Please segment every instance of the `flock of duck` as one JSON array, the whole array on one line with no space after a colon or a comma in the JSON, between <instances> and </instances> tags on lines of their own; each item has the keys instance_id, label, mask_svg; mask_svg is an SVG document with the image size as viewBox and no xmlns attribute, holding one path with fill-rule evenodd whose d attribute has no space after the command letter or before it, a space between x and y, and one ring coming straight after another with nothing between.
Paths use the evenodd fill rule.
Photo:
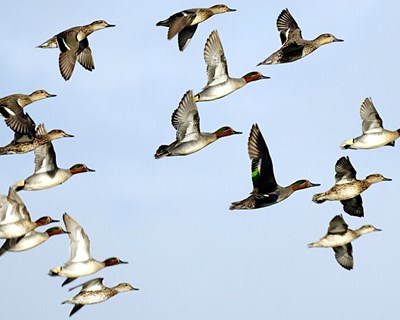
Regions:
<instances>
[{"instance_id":1,"label":"flock of duck","mask_svg":"<svg viewBox=\"0 0 400 320\"><path fill-rule=\"evenodd\" d=\"M50 270L49 275L65 277L63 286L80 277L92 274L106 267L128 263L114 257L99 262L90 255L90 241L82 226L67 213L63 215L65 230L59 226L50 228L41 233L35 228L59 221L46 216L33 221L18 192L22 190L42 190L60 185L76 174L95 171L82 164L76 164L67 169L58 168L52 140L73 136L61 130L46 131L44 124L37 125L23 108L36 101L56 96L41 89L29 94L13 94L0 99L0 112L6 124L14 133L14 139L7 145L0 148L0 155L18 154L35 151L35 166L33 174L11 186L7 195L0 195L0 238L6 239L0 250L0 256L8 252L19 252L34 248L55 235L68 234L70 241L70 259L63 265ZM207 85L195 95L190 89L183 96L177 108L172 114L171 121L176 133L176 140L167 145L162 145L156 150L155 159L167 156L185 156L198 151L222 137L243 133L228 127L222 127L211 133L201 132L199 112L196 103L220 99L251 82L270 78L254 70L239 78L229 77L227 62L218 32L214 30L210 34L204 46L204 59L206 64ZM258 125L254 124L251 128L248 143L248 152L251 162L251 175L253 189L247 198L231 203L230 210L262 208L276 204L286 199L298 190L320 186L320 184L301 179L285 187L280 186L275 179L271 157L266 143ZM375 183L392 180L380 174L371 174L362 180L356 179L356 172L348 157L341 157L335 164L335 185L325 192L313 195L312 201L319 203L326 201L340 201L346 214L363 218L364 211L360 194ZM90 71L94 70L94 63L88 39L89 35L95 31L116 26L100 20L83 26L74 27L57 34L39 46L39 48L60 48L59 67L62 78L70 80L77 60L81 66ZM323 34L312 40L302 39L301 30L288 9L283 9L276 20L282 46L257 66L292 62L307 56L322 45L343 41L330 34ZM341 149L370 149L385 146L393 146L400 135L400 129L392 131L384 129L383 122L370 98L366 98L361 107L362 135L346 141L341 145ZM341 215L336 215L330 222L327 234L318 241L310 243L309 247L332 247L337 261L344 269L353 269L353 261L351 241L366 233L380 230L371 225L365 225L355 230L350 229ZM168 27L168 40L177 35L179 50L183 51L188 45L199 24L216 14L237 11L224 5L216 5L209 8L188 9L174 14L167 19L158 22L157 26ZM81 287L81 292L62 303L74 304L70 317L85 305L102 302L121 292L137 289L125 282L110 288L103 285L103 278L94 278L74 288Z\"/></svg>"},{"instance_id":2,"label":"flock of duck","mask_svg":"<svg viewBox=\"0 0 400 320\"><path fill-rule=\"evenodd\" d=\"M171 121L176 133L176 140L167 145L162 145L156 150L155 158L159 159L166 156L185 156L198 151L220 138L241 133L229 127L223 127L212 133L200 132L200 118L196 103L219 99L241 88L250 82L270 78L254 70L240 78L233 78L229 76L227 62L218 32L214 30L210 34L204 46L204 58L206 65L207 83L200 93L194 94L191 89L185 93L177 108L172 114ZM248 143L248 152L251 162L251 174L253 189L248 197L242 200L233 202L230 206L231 210L262 208L276 204L286 199L298 190L321 185L305 179L298 180L287 187L279 186L275 179L271 157L266 143L258 125L254 124L251 128ZM392 180L380 174L372 174L361 180L356 179L356 172L348 157L340 157L335 166L335 185L326 192L315 194L312 199L315 203L322 203L326 201L340 201L344 211L351 216L364 217L361 194L374 183ZM256 66L293 62L307 56L323 45L343 41L328 33L320 35L312 41L303 39L300 28L288 9L284 9L278 16L276 23L282 46ZM362 121L362 136L347 140L341 145L341 149L370 149L385 146L394 146L394 142L400 135L400 129L393 131L384 129L382 120L370 98L366 98L361 107L360 113ZM349 229L341 215L337 215L330 222L327 234L318 241L309 244L309 247L332 247L337 261L343 268L350 270L354 267L351 241L366 233L380 230L371 225L365 225L355 230ZM224 5L216 5L209 8L185 10L171 15L168 19L157 22L157 26L168 27L168 40L178 35L178 48L182 51L187 47L199 24L215 14L237 11Z\"/></svg>"},{"instance_id":3,"label":"flock of duck","mask_svg":"<svg viewBox=\"0 0 400 320\"><path fill-rule=\"evenodd\" d=\"M36 126L33 119L24 111L24 107L36 101L57 96L44 90L37 90L30 94L13 94L0 99L0 113L5 119L5 123L14 133L14 139L7 145L0 148L0 155L19 154L35 151L35 167L32 175L16 183L9 188L7 195L0 195L0 239L6 239L0 249L0 257L7 252L22 252L38 246L55 235L68 234L70 240L69 251L69 259L64 265L53 268L48 272L50 276L66 277L63 286L80 277L90 275L106 267L128 263L116 257L112 257L102 261L97 260L92 257L90 251L90 240L83 227L67 213L63 214L64 229L60 226L50 228L43 232L35 231L38 227L59 221L47 216L33 221L27 208L17 193L22 190L30 191L47 189L60 185L76 174L96 171L89 168L84 164L76 164L67 169L58 168L56 161L56 155L52 142L53 140L73 136L63 131L58 129L47 132L43 123ZM86 69L90 71L94 69L93 58L87 37L94 31L114 26L100 19L87 25L70 28L58 34L38 47L43 48L59 48L61 52L59 56L59 66L62 77L66 80L70 79L77 60ZM127 283L121 283L112 287L103 286L103 278L94 278L70 289L81 288L80 292L63 303L75 305L70 313L70 317L85 305L99 303L105 301L119 293L138 289Z\"/></svg>"}]
</instances>

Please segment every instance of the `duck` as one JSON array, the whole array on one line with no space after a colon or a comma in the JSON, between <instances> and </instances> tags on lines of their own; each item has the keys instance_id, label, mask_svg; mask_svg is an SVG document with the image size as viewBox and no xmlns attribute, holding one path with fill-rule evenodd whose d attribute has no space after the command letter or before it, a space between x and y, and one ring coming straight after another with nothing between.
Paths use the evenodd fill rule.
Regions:
<instances>
[{"instance_id":1,"label":"duck","mask_svg":"<svg viewBox=\"0 0 400 320\"><path fill-rule=\"evenodd\" d=\"M301 30L288 9L284 9L279 15L277 19L277 28L280 33L280 37L282 45L280 49L275 52L261 62L256 65L258 66L263 65L278 64L292 62L300 59L310 54L323 45L335 42L343 42L344 40L336 38L336 37L329 33L322 34L313 40L304 40L302 37Z\"/></svg>"},{"instance_id":2,"label":"duck","mask_svg":"<svg viewBox=\"0 0 400 320\"><path fill-rule=\"evenodd\" d=\"M95 170L89 168L84 164L79 163L74 165L68 169L64 169L58 168L56 161L56 154L52 142L50 142L39 146L34 150L35 156L35 165L34 174L25 179L14 184L16 191L26 190L33 191L41 190L51 188L59 185L71 178L75 174L87 172L94 172Z\"/></svg>"},{"instance_id":3,"label":"duck","mask_svg":"<svg viewBox=\"0 0 400 320\"><path fill-rule=\"evenodd\" d=\"M46 144L56 139L68 137L74 137L73 135L69 134L64 131L60 129L54 129L49 132L48 133L44 125L45 124L39 124L37 127L35 136L32 141L28 139L21 142L18 142L26 136L21 137L18 139L13 141L9 144L3 147L0 147L0 155L23 154L34 150L38 147L42 145Z\"/></svg>"},{"instance_id":4,"label":"duck","mask_svg":"<svg viewBox=\"0 0 400 320\"><path fill-rule=\"evenodd\" d=\"M363 180L358 180L356 177L356 171L350 161L348 156L339 158L335 165L335 185L325 192L312 195L312 201L319 204L328 200L331 201L340 201L342 204L345 212L352 216L360 217L364 217L364 210L362 204L362 199L360 194L370 187L372 184L384 181L391 181L392 179L384 177L382 174L370 174Z\"/></svg>"},{"instance_id":5,"label":"duck","mask_svg":"<svg viewBox=\"0 0 400 320\"><path fill-rule=\"evenodd\" d=\"M348 270L352 270L354 266L353 251L351 241L356 239L365 234L381 230L369 224L354 230L350 229L346 223L341 215L336 215L330 222L328 230L326 235L319 240L315 242L308 244L309 248L323 247L324 248L333 248L335 253L335 257L340 266Z\"/></svg>"},{"instance_id":6,"label":"duck","mask_svg":"<svg viewBox=\"0 0 400 320\"><path fill-rule=\"evenodd\" d=\"M169 41L178 34L178 46L180 51L183 51L188 45L193 36L197 29L199 23L203 22L214 15L217 14L236 11L236 9L232 9L224 4L218 4L208 8L197 8L187 9L176 13L172 15L168 18L164 20L159 21L155 26L161 26L168 27L168 32L167 37Z\"/></svg>"},{"instance_id":7,"label":"duck","mask_svg":"<svg viewBox=\"0 0 400 320\"><path fill-rule=\"evenodd\" d=\"M36 126L34 120L28 115L30 114L24 112L24 107L36 101L52 97L56 97L56 95L48 93L46 90L37 90L29 94L14 94L1 98L0 99L0 114L5 118L5 122L10 129L14 131L16 134L27 135L32 139L35 135L35 128Z\"/></svg>"},{"instance_id":8,"label":"duck","mask_svg":"<svg viewBox=\"0 0 400 320\"><path fill-rule=\"evenodd\" d=\"M363 134L355 138L344 141L341 145L341 149L369 149L376 148L384 146L395 146L395 141L400 135L400 128L395 131L386 130L383 126L383 122L376 109L370 97L367 97L363 102L360 109L360 114L362 121L362 130Z\"/></svg>"},{"instance_id":9,"label":"duck","mask_svg":"<svg viewBox=\"0 0 400 320\"><path fill-rule=\"evenodd\" d=\"M63 31L54 36L37 47L40 48L59 48L61 52L59 56L59 66L60 72L64 80L66 81L70 79L77 60L81 65L82 67L89 71L95 70L95 67L91 49L89 46L88 36L94 32L106 28L115 27L115 25L110 24L103 20L97 20L87 25L73 27Z\"/></svg>"},{"instance_id":10,"label":"duck","mask_svg":"<svg viewBox=\"0 0 400 320\"><path fill-rule=\"evenodd\" d=\"M248 151L251 162L251 173L253 185L253 190L250 195L250 196L243 200L237 201L232 203L229 209L231 210L242 209L258 209L276 204L286 199L294 193L295 191L312 187L320 186L320 184L311 182L305 179L298 180L285 188L277 184L274 174L272 160L267 145L257 124L253 124L250 133L248 141Z\"/></svg>"},{"instance_id":11,"label":"duck","mask_svg":"<svg viewBox=\"0 0 400 320\"><path fill-rule=\"evenodd\" d=\"M3 195L0 195L0 238L3 239L19 238L23 236L38 227L59 221L47 216L42 217L35 221L32 221L28 210L20 197L19 197L14 188L10 187L7 196Z\"/></svg>"},{"instance_id":12,"label":"duck","mask_svg":"<svg viewBox=\"0 0 400 320\"><path fill-rule=\"evenodd\" d=\"M243 87L247 84L251 82L263 79L270 79L270 76L265 76L258 72L250 72L240 78L230 78L229 76L227 62L219 35L217 30L213 30L210 34L206 42L204 50L204 59L207 66L206 70L208 78L206 86L198 93L194 97L196 102L216 100L221 98Z\"/></svg>"},{"instance_id":13,"label":"duck","mask_svg":"<svg viewBox=\"0 0 400 320\"><path fill-rule=\"evenodd\" d=\"M51 237L57 235L63 234L67 234L67 231L58 226L47 229L45 232L40 232L33 230L24 235L20 238L16 238L8 239L5 241L0 249L0 256L4 255L7 252L20 252L28 250L38 246L46 241Z\"/></svg>"},{"instance_id":14,"label":"duck","mask_svg":"<svg viewBox=\"0 0 400 320\"><path fill-rule=\"evenodd\" d=\"M191 154L196 152L219 139L219 138L236 134L241 134L242 132L236 131L230 127L224 126L212 133L204 132L200 132L200 118L196 104L193 97L193 93L190 89L184 95L181 100L177 109L173 113L171 119L172 124L176 131L176 140L168 145L161 145L157 150L155 154L155 158L158 159L168 156L182 156Z\"/></svg>"},{"instance_id":15,"label":"duck","mask_svg":"<svg viewBox=\"0 0 400 320\"><path fill-rule=\"evenodd\" d=\"M68 261L62 266L54 268L49 271L49 276L59 276L68 278L61 284L63 286L71 282L77 278L80 277L92 274L106 267L122 264L126 264L129 262L123 261L116 257L112 257L102 261L95 260L91 255L90 250L90 241L88 236L82 226L66 213L63 213L63 220L70 239L70 256Z\"/></svg>"},{"instance_id":16,"label":"duck","mask_svg":"<svg viewBox=\"0 0 400 320\"><path fill-rule=\"evenodd\" d=\"M104 278L96 278L87 281L79 285L69 289L70 291L79 287L82 287L79 293L73 297L67 300L62 302L62 304L75 304L69 315L70 317L78 311L84 306L90 304L94 304L103 302L118 294L118 293L136 290L140 290L137 288L135 288L128 283L121 283L113 287L106 287L103 283Z\"/></svg>"}]
</instances>

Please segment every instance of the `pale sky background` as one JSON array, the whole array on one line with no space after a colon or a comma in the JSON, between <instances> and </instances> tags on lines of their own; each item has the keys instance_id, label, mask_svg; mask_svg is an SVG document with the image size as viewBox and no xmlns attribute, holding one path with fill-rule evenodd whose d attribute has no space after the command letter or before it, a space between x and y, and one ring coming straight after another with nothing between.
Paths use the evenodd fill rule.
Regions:
<instances>
[{"instance_id":1,"label":"pale sky background","mask_svg":"<svg viewBox=\"0 0 400 320\"><path fill-rule=\"evenodd\" d=\"M60 128L76 137L54 141L59 168L67 168L76 163L85 163L97 172L78 175L62 185L48 190L19 193L34 219L46 214L59 219L66 211L83 226L91 239L92 256L100 260L113 256L129 261L128 265L111 267L74 282L78 284L92 278L105 277L104 285L112 286L127 281L141 290L122 294L102 304L87 306L74 315L74 319L198 320L211 319L316 319L398 319L400 217L397 202L399 195L399 146L364 151L340 150L340 143L361 134L360 105L366 97L371 96L386 128L393 130L400 127L398 43L395 37L398 27L400 4L396 1L306 1L230 1L225 3L238 11L215 16L201 24L186 50L179 53L176 39L166 41L167 28L154 26L157 22L182 9L215 5L215 1L97 1L37 1L4 1L0 23L2 33L0 96L44 89L58 97L37 102L25 108L37 124L43 122L48 130ZM64 279L48 277L47 271L68 261L69 239L63 234L32 250L22 253L8 253L1 258L1 319L67 319L72 306L60 303L78 292L60 286ZM250 71L260 71L272 79L255 82L222 99L198 104L202 131L213 131L227 124L244 134L225 138L193 155L155 160L152 156L159 145L172 142L176 134L169 119L185 92L192 88L195 94L207 83L202 49L208 36L213 29L218 29L232 77L240 77ZM374 185L363 194L365 217L361 219L342 214L351 228L371 223L384 231L366 235L353 243L355 266L351 272L338 266L332 249L308 249L307 244L323 236L332 217L343 212L339 201L316 205L311 200L312 194L330 189L334 182L334 165L338 158L348 155L360 179L371 173L380 173L394 180ZM247 147L248 134L252 123L258 123L270 150L278 183L284 186L304 177L322 186L300 191L278 205L252 211L228 211L229 203L246 197L252 188ZM118 27L96 32L89 37L96 68L91 74L78 64L69 82L62 80L58 67L58 50L34 48L58 32L74 26L87 24L100 18ZM277 15L287 6L302 29L304 39L311 39L328 32L345 41L324 46L306 58L290 64L254 67L281 46L276 25ZM9 186L33 173L34 153L0 157L0 194L6 194ZM12 132L0 121L0 146L12 140Z\"/></svg>"}]
</instances>

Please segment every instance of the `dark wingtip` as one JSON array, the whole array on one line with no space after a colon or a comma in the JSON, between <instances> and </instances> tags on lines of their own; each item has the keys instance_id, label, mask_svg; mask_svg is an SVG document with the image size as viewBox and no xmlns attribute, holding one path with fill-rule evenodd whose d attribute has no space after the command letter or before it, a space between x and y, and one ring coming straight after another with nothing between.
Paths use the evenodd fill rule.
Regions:
<instances>
[{"instance_id":1,"label":"dark wingtip","mask_svg":"<svg viewBox=\"0 0 400 320\"><path fill-rule=\"evenodd\" d=\"M62 287L75 280L77 278L68 278L62 283L61 287L62 285Z\"/></svg>"}]
</instances>

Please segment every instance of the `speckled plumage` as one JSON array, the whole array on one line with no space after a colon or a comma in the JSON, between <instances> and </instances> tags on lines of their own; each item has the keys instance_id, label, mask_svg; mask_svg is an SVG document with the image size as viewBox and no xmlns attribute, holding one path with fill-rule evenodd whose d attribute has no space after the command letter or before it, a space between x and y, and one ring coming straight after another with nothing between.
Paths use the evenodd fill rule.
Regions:
<instances>
[{"instance_id":1,"label":"speckled plumage","mask_svg":"<svg viewBox=\"0 0 400 320\"><path fill-rule=\"evenodd\" d=\"M182 51L186 48L192 38L194 34L197 29L198 24L206 20L212 16L217 14L236 11L236 9L231 9L225 5L219 4L220 5L215 5L209 8L199 8L187 9L176 13L170 16L168 19L160 21L155 26L164 26L169 28L167 37L169 41L178 33L178 42L179 50Z\"/></svg>"},{"instance_id":2,"label":"speckled plumage","mask_svg":"<svg viewBox=\"0 0 400 320\"><path fill-rule=\"evenodd\" d=\"M344 211L350 215L360 217L364 217L364 211L362 205L362 199L360 194L375 183L385 181L391 181L391 179L387 178L380 174L373 174L369 175L363 180L356 179L356 171L350 162L349 157L342 157L336 162L335 169L336 173L335 178L336 184L326 192L315 194L311 200L317 203L322 203L327 200L334 201L342 201Z\"/></svg>"},{"instance_id":3,"label":"speckled plumage","mask_svg":"<svg viewBox=\"0 0 400 320\"><path fill-rule=\"evenodd\" d=\"M76 289L74 288L82 287L81 291L73 297L61 303L64 304L68 303L75 305L71 312L69 316L71 316L79 310L85 305L90 304L94 304L103 302L118 294L118 293L135 290L140 290L133 287L127 283L121 283L116 286L110 288L103 285L103 278L95 278L77 286L70 289L71 290Z\"/></svg>"},{"instance_id":4,"label":"speckled plumage","mask_svg":"<svg viewBox=\"0 0 400 320\"><path fill-rule=\"evenodd\" d=\"M46 144L56 139L67 137L73 137L73 135L67 134L63 130L57 129L51 130L48 134L43 124L39 124L36 130L36 135L32 140L28 139L18 143L18 139L3 147L0 147L0 155L21 154L29 152L34 150L38 147L42 145Z\"/></svg>"},{"instance_id":5,"label":"speckled plumage","mask_svg":"<svg viewBox=\"0 0 400 320\"><path fill-rule=\"evenodd\" d=\"M307 245L311 248L322 247L327 248L332 247L335 253L335 257L338 263L345 269L349 270L353 269L354 262L353 261L353 251L352 247L351 242L359 237L364 234L376 231L382 231L378 229L371 225L365 225L355 230L350 229L346 223L341 215L336 215L331 221L326 235L319 240L314 242Z\"/></svg>"},{"instance_id":6,"label":"speckled plumage","mask_svg":"<svg viewBox=\"0 0 400 320\"><path fill-rule=\"evenodd\" d=\"M280 49L275 52L257 65L264 65L284 63L292 62L300 59L308 55L321 46L327 44L334 42L339 42L343 41L328 33L322 34L313 40L304 40L302 37L301 30L296 22L290 13L288 9L284 9L277 18L277 27L279 32L282 45Z\"/></svg>"},{"instance_id":7,"label":"speckled plumage","mask_svg":"<svg viewBox=\"0 0 400 320\"><path fill-rule=\"evenodd\" d=\"M98 20L86 25L73 27L59 33L37 47L40 48L59 48L61 52L59 56L59 64L60 72L64 80L69 80L73 72L77 60L88 72L95 69L91 48L89 46L88 36L95 31L110 27L116 27L103 20Z\"/></svg>"}]
</instances>

